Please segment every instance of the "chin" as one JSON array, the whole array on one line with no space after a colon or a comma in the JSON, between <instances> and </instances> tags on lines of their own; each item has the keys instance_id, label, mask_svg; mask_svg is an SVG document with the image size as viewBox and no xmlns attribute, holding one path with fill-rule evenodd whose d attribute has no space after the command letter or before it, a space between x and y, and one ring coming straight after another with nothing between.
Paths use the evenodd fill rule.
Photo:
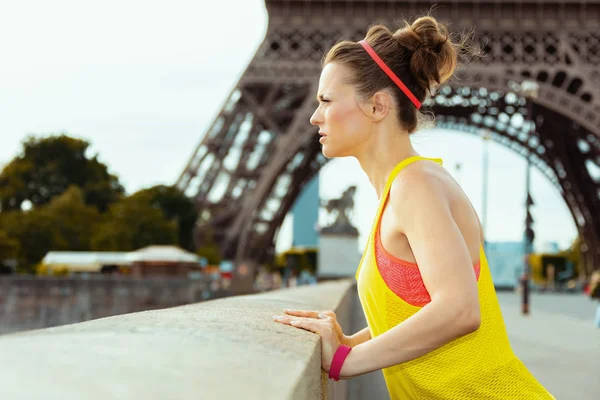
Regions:
<instances>
[{"instance_id":1,"label":"chin","mask_svg":"<svg viewBox=\"0 0 600 400\"><path fill-rule=\"evenodd\" d=\"M338 158L348 157L353 156L354 153L349 149L332 148L332 146L325 144L326 145L322 145L322 153L327 159Z\"/></svg>"},{"instance_id":2,"label":"chin","mask_svg":"<svg viewBox=\"0 0 600 400\"><path fill-rule=\"evenodd\" d=\"M334 158L338 156L331 148L325 145L323 145L322 148L322 153L325 158L329 159Z\"/></svg>"}]
</instances>

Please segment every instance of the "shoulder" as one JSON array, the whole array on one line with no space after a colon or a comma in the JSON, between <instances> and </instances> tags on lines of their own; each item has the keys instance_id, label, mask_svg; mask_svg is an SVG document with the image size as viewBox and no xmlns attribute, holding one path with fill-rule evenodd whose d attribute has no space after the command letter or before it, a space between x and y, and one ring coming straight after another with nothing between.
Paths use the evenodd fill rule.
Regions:
<instances>
[{"instance_id":1,"label":"shoulder","mask_svg":"<svg viewBox=\"0 0 600 400\"><path fill-rule=\"evenodd\" d=\"M416 214L428 213L434 211L450 211L449 197L447 191L446 183L444 172L440 166L430 161L424 161L411 164L404 169L394 180L391 186L390 191L389 203L395 215L402 218L405 221Z\"/></svg>"}]
</instances>

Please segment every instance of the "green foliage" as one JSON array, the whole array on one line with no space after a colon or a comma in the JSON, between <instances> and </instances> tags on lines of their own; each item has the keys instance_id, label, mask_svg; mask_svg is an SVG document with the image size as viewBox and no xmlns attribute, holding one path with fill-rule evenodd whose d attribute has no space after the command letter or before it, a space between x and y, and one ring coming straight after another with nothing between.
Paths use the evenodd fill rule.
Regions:
<instances>
[{"instance_id":1,"label":"green foliage","mask_svg":"<svg viewBox=\"0 0 600 400\"><path fill-rule=\"evenodd\" d=\"M90 144L84 140L73 138L63 135L38 138L31 136L24 141L22 154L14 158L0 173L0 203L2 211L15 210L20 210L23 201L30 200L35 207L49 203L51 199L62 194L72 185L76 185L82 188L86 204L94 205L100 212L105 211L111 203L120 198L124 191L116 176L109 174L106 165L98 161L96 156L88 158L86 154Z\"/></svg>"},{"instance_id":2,"label":"green foliage","mask_svg":"<svg viewBox=\"0 0 600 400\"><path fill-rule=\"evenodd\" d=\"M299 272L305 270L306 270L312 274L316 274L317 266L318 250L315 248L295 248L293 247L283 252L278 254L274 258L274 267L283 268L289 267Z\"/></svg>"},{"instance_id":3,"label":"green foliage","mask_svg":"<svg viewBox=\"0 0 600 400\"><path fill-rule=\"evenodd\" d=\"M583 269L581 263L582 260L581 255L582 238L578 235L574 240L570 248L562 251L557 254L558 255L566 257L575 267L577 276Z\"/></svg>"},{"instance_id":4,"label":"green foliage","mask_svg":"<svg viewBox=\"0 0 600 400\"><path fill-rule=\"evenodd\" d=\"M55 236L56 230L55 220L50 215L39 210L24 213L16 211L4 212L0 215L0 228L6 231L10 237L18 241L20 249L18 253L18 270L25 272L32 273L35 264L41 260L49 250L62 245L60 237Z\"/></svg>"},{"instance_id":5,"label":"green foliage","mask_svg":"<svg viewBox=\"0 0 600 400\"><path fill-rule=\"evenodd\" d=\"M124 198L110 206L109 211L102 216L102 221L97 226L91 244L92 250L103 251L132 251L150 245L164 245L177 244L178 227L176 221L168 221L164 216L162 211L152 205L150 194L140 194L140 195Z\"/></svg>"},{"instance_id":6,"label":"green foliage","mask_svg":"<svg viewBox=\"0 0 600 400\"><path fill-rule=\"evenodd\" d=\"M98 211L94 206L86 205L83 192L78 186L71 186L60 196L53 199L48 206L40 209L39 212L49 215L56 225L57 246L56 250L84 251L89 249L95 225L100 221L100 215Z\"/></svg>"},{"instance_id":7,"label":"green foliage","mask_svg":"<svg viewBox=\"0 0 600 400\"><path fill-rule=\"evenodd\" d=\"M85 156L90 144L83 140L62 135L43 138L31 137L24 141L22 154L14 158L0 173L0 263L5 259L18 259L18 270L33 273L48 251L132 251L149 245L162 244L174 244L194 251L193 231L197 216L194 203L176 188L162 185L142 190L127 198L123 197L124 190L117 178L107 172L107 166L96 159ZM221 260L215 244L201 250L211 260ZM28 200L34 205L29 211L22 211L22 203Z\"/></svg>"},{"instance_id":8,"label":"green foliage","mask_svg":"<svg viewBox=\"0 0 600 400\"><path fill-rule=\"evenodd\" d=\"M45 255L50 250L88 250L93 229L99 218L98 212L95 207L84 204L82 191L77 187L70 187L66 192L52 200L48 205L33 209L27 212L13 211L0 213L0 229L4 230L10 238L18 243L17 258L19 262L20 270L27 272L34 272L34 267Z\"/></svg>"},{"instance_id":9,"label":"green foliage","mask_svg":"<svg viewBox=\"0 0 600 400\"><path fill-rule=\"evenodd\" d=\"M10 238L4 230L0 229L0 266L4 261L12 259L17 258L19 250L19 242L12 238Z\"/></svg>"},{"instance_id":10,"label":"green foliage","mask_svg":"<svg viewBox=\"0 0 600 400\"><path fill-rule=\"evenodd\" d=\"M223 258L220 251L219 247L216 243L214 239L214 232L209 228L205 228L207 229L203 232L201 244L196 250L196 254L207 259L207 263L210 265L217 265L221 262Z\"/></svg>"},{"instance_id":11,"label":"green foliage","mask_svg":"<svg viewBox=\"0 0 600 400\"><path fill-rule=\"evenodd\" d=\"M130 196L132 198L148 198L151 205L156 208L162 210L164 216L167 220L176 222L178 226L178 240L179 246L190 251L194 251L193 231L198 215L193 201L176 188L172 186L159 185L146 189L144 189Z\"/></svg>"},{"instance_id":12,"label":"green foliage","mask_svg":"<svg viewBox=\"0 0 600 400\"><path fill-rule=\"evenodd\" d=\"M222 258L219 247L214 244L210 245L203 245L197 248L196 252L199 256L204 257L207 261L208 265L219 265L222 260Z\"/></svg>"}]
</instances>

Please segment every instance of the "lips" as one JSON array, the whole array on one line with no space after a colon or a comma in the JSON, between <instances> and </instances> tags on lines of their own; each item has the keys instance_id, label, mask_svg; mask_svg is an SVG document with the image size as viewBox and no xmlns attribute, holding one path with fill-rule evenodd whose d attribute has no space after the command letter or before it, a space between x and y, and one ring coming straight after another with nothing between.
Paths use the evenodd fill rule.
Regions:
<instances>
[{"instance_id":1,"label":"lips","mask_svg":"<svg viewBox=\"0 0 600 400\"><path fill-rule=\"evenodd\" d=\"M322 132L319 131L318 133L320 133L318 134L324 137L326 136L326 134Z\"/></svg>"}]
</instances>

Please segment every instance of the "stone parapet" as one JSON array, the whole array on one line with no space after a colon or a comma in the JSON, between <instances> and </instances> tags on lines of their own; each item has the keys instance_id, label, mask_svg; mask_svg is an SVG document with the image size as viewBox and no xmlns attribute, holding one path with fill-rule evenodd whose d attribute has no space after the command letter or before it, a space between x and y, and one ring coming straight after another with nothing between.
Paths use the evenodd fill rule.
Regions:
<instances>
[{"instance_id":1,"label":"stone parapet","mask_svg":"<svg viewBox=\"0 0 600 400\"><path fill-rule=\"evenodd\" d=\"M340 280L253 295L232 297L165 309L126 314L68 325L0 336L0 398L4 400L29 399L103 399L294 399L345 398L347 381L330 382L321 368L321 351L319 335L272 321L272 315L281 315L283 308L334 310L343 328L348 329L355 290L353 280Z\"/></svg>"}]
</instances>

